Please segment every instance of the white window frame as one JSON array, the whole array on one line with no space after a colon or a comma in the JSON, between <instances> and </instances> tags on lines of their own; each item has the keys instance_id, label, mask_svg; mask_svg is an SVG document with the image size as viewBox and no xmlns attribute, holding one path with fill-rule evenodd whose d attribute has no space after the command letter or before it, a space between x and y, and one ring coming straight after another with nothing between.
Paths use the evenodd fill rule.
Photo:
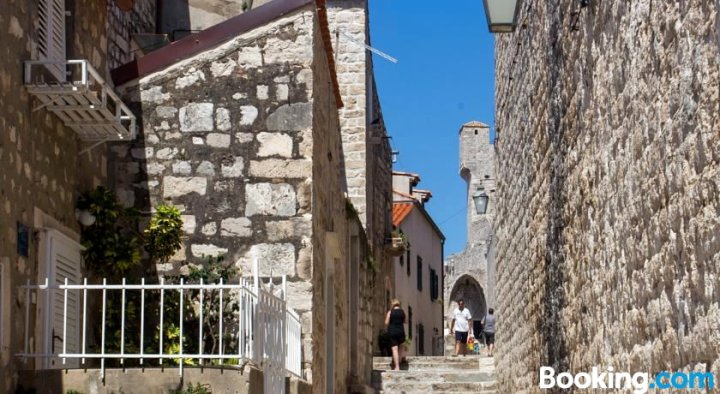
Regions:
<instances>
[{"instance_id":1,"label":"white window frame","mask_svg":"<svg viewBox=\"0 0 720 394\"><path fill-rule=\"evenodd\" d=\"M67 72L65 65L66 60L66 15L65 0L38 0L38 24L37 28L38 34L37 46L38 60L59 63L46 66L51 74L60 82L66 82Z\"/></svg>"}]
</instances>

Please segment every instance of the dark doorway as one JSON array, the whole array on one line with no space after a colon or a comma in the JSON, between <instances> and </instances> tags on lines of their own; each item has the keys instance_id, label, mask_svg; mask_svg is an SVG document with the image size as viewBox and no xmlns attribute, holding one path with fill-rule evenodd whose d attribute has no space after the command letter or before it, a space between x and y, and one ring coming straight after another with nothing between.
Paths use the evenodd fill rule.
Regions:
<instances>
[{"instance_id":1,"label":"dark doorway","mask_svg":"<svg viewBox=\"0 0 720 394\"><path fill-rule=\"evenodd\" d=\"M479 332L479 323L486 313L487 307L483 289L475 279L469 275L464 275L457 279L450 294L450 313L456 307L458 299L463 299L466 307L470 312L473 317L473 328L475 332Z\"/></svg>"}]
</instances>

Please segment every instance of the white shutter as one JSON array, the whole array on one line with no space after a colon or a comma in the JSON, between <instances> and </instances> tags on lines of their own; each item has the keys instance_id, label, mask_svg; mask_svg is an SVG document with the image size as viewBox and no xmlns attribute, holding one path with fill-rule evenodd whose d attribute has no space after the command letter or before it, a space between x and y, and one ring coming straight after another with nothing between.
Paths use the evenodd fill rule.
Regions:
<instances>
[{"instance_id":1,"label":"white shutter","mask_svg":"<svg viewBox=\"0 0 720 394\"><path fill-rule=\"evenodd\" d=\"M38 50L39 60L45 60L64 63L66 59L65 28L65 0L39 0L38 5ZM66 78L66 69L63 63L63 66L48 66L49 71L61 82L64 82Z\"/></svg>"},{"instance_id":2,"label":"white shutter","mask_svg":"<svg viewBox=\"0 0 720 394\"><path fill-rule=\"evenodd\" d=\"M65 344L67 353L79 353L81 349L80 344L80 326L81 292L77 290L67 290L67 316L64 322L65 296L65 290L55 289L50 293L49 312L48 318L50 331L46 334L49 338L47 353L59 354L63 352L63 348ZM69 284L80 284L81 278L81 246L75 242L54 231L48 231L50 266L50 283L56 285L64 285L66 277ZM66 364L62 364L62 359L51 357L49 368L72 368L78 366L78 359L67 359ZM66 332L64 336L64 324L66 324Z\"/></svg>"}]
</instances>

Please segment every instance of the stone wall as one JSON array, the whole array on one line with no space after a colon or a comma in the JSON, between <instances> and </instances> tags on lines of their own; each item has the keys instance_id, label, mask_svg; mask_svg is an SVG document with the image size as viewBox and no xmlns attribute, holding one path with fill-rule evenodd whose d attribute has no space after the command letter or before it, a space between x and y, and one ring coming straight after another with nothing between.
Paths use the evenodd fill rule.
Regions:
<instances>
[{"instance_id":1,"label":"stone wall","mask_svg":"<svg viewBox=\"0 0 720 394\"><path fill-rule=\"evenodd\" d=\"M312 267L312 343L306 346L312 346L312 375L314 384L313 391L317 393L326 393L326 381L333 380L334 392L348 392L347 386L349 347L340 340L342 333L348 332L349 323L348 295L348 273L349 263L346 238L348 233L348 225L344 195L347 190L341 172L343 157L337 106L331 88L331 71L327 66L327 57L332 55L325 52L319 29L316 29L312 55L315 61L315 73L313 81L312 146L312 231L311 246L313 262ZM329 352L325 345L329 336L334 338L334 351ZM328 376L328 363L333 363L334 377ZM327 310L332 307L334 319L328 319ZM333 292L334 305L330 306L329 290Z\"/></svg>"},{"instance_id":2,"label":"stone wall","mask_svg":"<svg viewBox=\"0 0 720 394\"><path fill-rule=\"evenodd\" d=\"M160 32L168 34L171 40L177 40L195 32L206 29L223 21L269 2L270 0L186 0L182 1L162 1L159 20L159 28Z\"/></svg>"},{"instance_id":3,"label":"stone wall","mask_svg":"<svg viewBox=\"0 0 720 394\"><path fill-rule=\"evenodd\" d=\"M110 0L108 3L108 26L107 30L108 40L108 65L110 70L134 59L135 55L132 51L132 35L138 33L156 33L156 15L157 11L156 6L157 0L135 0L131 10L124 11L119 8L115 0Z\"/></svg>"},{"instance_id":4,"label":"stone wall","mask_svg":"<svg viewBox=\"0 0 720 394\"><path fill-rule=\"evenodd\" d=\"M38 225L49 225L42 217L51 218L54 227L63 227L67 235L79 237L79 228L74 215L76 200L79 194L105 182L107 176L105 146L97 147L81 155L78 153L88 146L77 139L75 132L63 125L59 118L44 109L31 111L41 104L29 95L23 86L23 61L37 59L37 2L10 0L0 2L0 40L3 44L0 50L0 164L3 169L0 173L0 221L2 228L0 235L0 259L2 302L0 321L3 333L0 339L0 392L10 392L18 380L17 370L30 367L34 364L20 362L14 355L23 349L25 294L15 289L29 279L34 283L40 280L38 270ZM70 38L67 44L68 58L89 59L94 68L104 72L109 48L106 34L108 21L106 1L77 0L66 4L70 13L67 19ZM21 223L30 229L29 253L26 258L17 254L16 223ZM35 338L31 335L31 351L41 351L35 345Z\"/></svg>"},{"instance_id":5,"label":"stone wall","mask_svg":"<svg viewBox=\"0 0 720 394\"><path fill-rule=\"evenodd\" d=\"M337 392L346 392L350 373L350 348L346 342L337 340L330 360L325 344L328 336L343 338L350 328L347 245L349 231L345 198L346 188L342 171L344 161L337 107L334 97L331 74L314 8L306 8L234 38L217 48L207 51L122 87L143 123L143 136L131 145L121 144L113 146L113 177L118 193L128 203L148 212L161 203L169 203L181 208L187 237L184 247L170 263L153 267L161 276L184 272L190 264L203 264L208 255L221 255L239 267L243 276L252 276L252 259L259 259L261 277L288 275L288 303L300 314L303 327L303 365L305 377L314 382L314 392L323 392L329 361L334 367L334 376L330 377ZM334 289L334 321L326 321L327 285ZM358 278L368 276L363 269Z\"/></svg>"},{"instance_id":6,"label":"stone wall","mask_svg":"<svg viewBox=\"0 0 720 394\"><path fill-rule=\"evenodd\" d=\"M538 369L542 364L581 372L596 364L629 371L708 370L720 375L720 347L717 335L720 324L720 296L718 287L720 260L720 136L720 36L717 1L658 2L591 2L589 7L578 11L579 2L567 0L524 4L520 17L521 25L514 34L496 36L496 114L499 191L497 218L498 380L505 391L537 391Z\"/></svg>"},{"instance_id":7,"label":"stone wall","mask_svg":"<svg viewBox=\"0 0 720 394\"><path fill-rule=\"evenodd\" d=\"M460 175L467 184L466 198L467 214L467 245L461 252L450 255L447 259L444 284L445 315L449 323L458 300L462 298L477 322L484 316L491 304L492 295L489 290L495 284L490 282L488 272L493 269L494 262L489 256L489 249L494 237L492 226L495 216L497 203L495 165L495 149L489 138L489 127L481 122L473 121L463 125L459 131L460 149ZM489 203L485 214L478 214L475 207L473 196L479 189L489 196Z\"/></svg>"},{"instance_id":8,"label":"stone wall","mask_svg":"<svg viewBox=\"0 0 720 394\"><path fill-rule=\"evenodd\" d=\"M93 368L86 369L46 370L31 372L22 372L21 381L24 387L35 387L37 392L46 393L58 392L63 393L71 392L105 394L138 392L140 387L145 394L163 394L182 390L189 391L189 386L205 385L209 392L255 394L264 394L264 379L262 370L251 364L246 364L241 367L209 367L199 368L191 366L184 366L182 378L175 368L159 368L152 366L144 368L108 369L104 371ZM288 390L288 394L299 393L296 383L289 385L296 390Z\"/></svg>"},{"instance_id":9,"label":"stone wall","mask_svg":"<svg viewBox=\"0 0 720 394\"><path fill-rule=\"evenodd\" d=\"M342 99L344 105L340 112L340 118L345 159L344 173L346 178L349 198L356 209L368 235L370 250L380 275L376 279L373 328L375 338L384 324L385 294L389 290L392 259L385 253L383 248L391 228L390 216L392 201L392 168L390 148L375 84L372 58L362 43L370 43L369 28L369 17L367 0L334 0L328 2L328 16L336 59L336 66ZM375 340L375 350L379 349Z\"/></svg>"},{"instance_id":10,"label":"stone wall","mask_svg":"<svg viewBox=\"0 0 720 394\"><path fill-rule=\"evenodd\" d=\"M312 233L313 109L313 14L303 10L240 36L217 48L180 62L169 68L122 87L142 122L142 137L132 144L118 144L112 147L115 189L128 205L133 205L146 212L158 204L169 203L181 208L186 236L184 247L170 263L154 267L160 276L180 273L187 263L202 264L208 256L224 256L227 261L237 265L243 276L252 276L252 262L256 257L260 262L260 275L264 277L287 275L292 307L307 321L311 309L312 247L310 237Z\"/></svg>"}]
</instances>

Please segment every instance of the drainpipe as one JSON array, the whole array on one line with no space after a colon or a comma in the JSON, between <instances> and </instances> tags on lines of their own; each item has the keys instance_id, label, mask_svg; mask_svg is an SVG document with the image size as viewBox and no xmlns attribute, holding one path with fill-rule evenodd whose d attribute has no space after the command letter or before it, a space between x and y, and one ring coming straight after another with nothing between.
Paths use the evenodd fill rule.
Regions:
<instances>
[{"instance_id":1,"label":"drainpipe","mask_svg":"<svg viewBox=\"0 0 720 394\"><path fill-rule=\"evenodd\" d=\"M442 353L443 356L445 352L445 317L444 310L445 302L444 298L445 280L444 252L444 247L445 239L441 237L441 268L440 270L441 274L440 289L438 289L440 300L441 298L440 319L441 325L439 329L439 334L441 339Z\"/></svg>"}]
</instances>

